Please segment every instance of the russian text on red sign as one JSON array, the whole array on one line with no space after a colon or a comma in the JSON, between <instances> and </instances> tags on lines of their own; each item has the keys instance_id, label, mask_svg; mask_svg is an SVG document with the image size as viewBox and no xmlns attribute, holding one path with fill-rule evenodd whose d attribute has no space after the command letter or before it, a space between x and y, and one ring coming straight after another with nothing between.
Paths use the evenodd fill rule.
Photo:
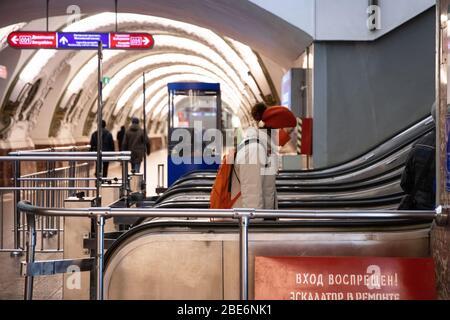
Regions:
<instances>
[{"instance_id":1,"label":"russian text on red sign","mask_svg":"<svg viewBox=\"0 0 450 320\"><path fill-rule=\"evenodd\" d=\"M152 48L154 44L154 40L152 36L148 34L142 33L110 33L110 49L148 49Z\"/></svg>"},{"instance_id":2,"label":"russian text on red sign","mask_svg":"<svg viewBox=\"0 0 450 320\"><path fill-rule=\"evenodd\" d=\"M16 48L33 49L55 49L57 45L57 36L56 32L11 32L8 37L8 44L12 47Z\"/></svg>"},{"instance_id":3,"label":"russian text on red sign","mask_svg":"<svg viewBox=\"0 0 450 320\"><path fill-rule=\"evenodd\" d=\"M369 257L255 257L255 299L266 300L399 300L431 300L436 299L434 264L433 259L421 258L391 258Z\"/></svg>"}]
</instances>

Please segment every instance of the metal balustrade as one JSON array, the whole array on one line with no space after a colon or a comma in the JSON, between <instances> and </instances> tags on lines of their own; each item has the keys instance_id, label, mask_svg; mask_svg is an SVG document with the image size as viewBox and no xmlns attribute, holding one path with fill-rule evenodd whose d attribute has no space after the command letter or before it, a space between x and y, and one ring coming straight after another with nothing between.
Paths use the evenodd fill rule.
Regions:
<instances>
[{"instance_id":1,"label":"metal balustrade","mask_svg":"<svg viewBox=\"0 0 450 320\"><path fill-rule=\"evenodd\" d=\"M17 209L17 203L22 199L27 199L39 206L57 208L64 208L64 199L82 192L87 197L98 196L98 190L95 186L96 178L90 176L91 168L97 160L97 153L88 151L90 146L49 148L37 150L12 152L7 156L0 157L0 161L13 162L13 187L0 187L0 252L10 252L14 256L21 255L25 252L27 223L25 217ZM37 252L63 252L63 220L58 217L38 217L36 219L36 230L38 237ZM130 157L130 152L103 152L103 161L119 161L123 168L127 168ZM40 172L25 175L21 174L21 164L26 161L35 161L43 164L46 169ZM128 170L122 170L122 195L126 197L128 188ZM63 167L57 167L58 163Z\"/></svg>"},{"instance_id":2,"label":"metal balustrade","mask_svg":"<svg viewBox=\"0 0 450 320\"><path fill-rule=\"evenodd\" d=\"M363 221L369 221L373 219L385 219L389 221L407 220L416 221L431 220L435 219L437 224L446 224L449 218L439 207L436 212L428 211L406 211L402 212L392 211L287 211L256 210L245 209L223 210L171 209L108 208L62 209L45 208L34 206L29 202L21 201L18 206L19 210L26 212L28 223L28 254L25 266L25 290L24 295L25 299L32 299L33 285L33 276L63 273L68 272L63 268L69 264L74 264L83 267L82 271L87 271L95 269L96 277L95 289L97 299L102 301L104 292L103 278L104 274L104 230L105 220L115 217L160 218L210 218L233 219L239 221L240 275L240 296L242 300L248 300L248 227L252 219L298 219L310 222L327 220L342 221L357 219ZM34 248L36 244L36 229L35 222L36 216L57 217L74 217L92 219L97 227L96 234L97 251L94 258L78 260L44 261L34 261ZM45 273L44 270L51 268L53 273Z\"/></svg>"}]
</instances>

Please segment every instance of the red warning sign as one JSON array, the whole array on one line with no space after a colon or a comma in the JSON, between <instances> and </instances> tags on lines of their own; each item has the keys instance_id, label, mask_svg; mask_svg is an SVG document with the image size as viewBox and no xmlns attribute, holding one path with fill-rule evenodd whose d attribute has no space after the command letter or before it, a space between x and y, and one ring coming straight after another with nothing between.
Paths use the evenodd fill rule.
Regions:
<instances>
[{"instance_id":1,"label":"red warning sign","mask_svg":"<svg viewBox=\"0 0 450 320\"><path fill-rule=\"evenodd\" d=\"M8 43L11 47L28 49L32 48L39 49L49 49L57 47L57 32L11 32L8 37Z\"/></svg>"},{"instance_id":2,"label":"red warning sign","mask_svg":"<svg viewBox=\"0 0 450 320\"><path fill-rule=\"evenodd\" d=\"M149 49L153 47L154 43L154 39L150 34L142 33L110 33L110 49Z\"/></svg>"},{"instance_id":3,"label":"red warning sign","mask_svg":"<svg viewBox=\"0 0 450 320\"><path fill-rule=\"evenodd\" d=\"M260 300L432 300L436 299L435 274L434 262L432 259L418 258L323 257L322 257L255 257L255 299Z\"/></svg>"}]
</instances>

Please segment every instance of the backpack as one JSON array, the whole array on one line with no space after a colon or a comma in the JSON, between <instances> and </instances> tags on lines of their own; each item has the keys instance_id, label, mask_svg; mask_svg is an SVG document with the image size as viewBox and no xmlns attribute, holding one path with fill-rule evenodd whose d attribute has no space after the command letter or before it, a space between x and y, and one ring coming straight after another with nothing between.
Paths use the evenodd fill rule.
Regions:
<instances>
[{"instance_id":1,"label":"backpack","mask_svg":"<svg viewBox=\"0 0 450 320\"><path fill-rule=\"evenodd\" d=\"M231 195L232 183L232 176L234 172L234 162L237 153L236 149L232 149L228 154L223 157L222 163L219 168L216 178L214 182L210 196L210 209L231 209L237 201L241 196L241 192L239 192L233 199ZM248 145L252 142L260 143L259 138L254 140L247 140L239 147L239 151L243 147ZM238 176L237 178L240 183Z\"/></svg>"},{"instance_id":2,"label":"backpack","mask_svg":"<svg viewBox=\"0 0 450 320\"><path fill-rule=\"evenodd\" d=\"M220 166L214 183L212 189L210 196L210 209L231 209L241 195L240 191L237 195L232 199L231 192L231 187L232 175L234 171L234 162L232 163L231 159L235 159L236 151L233 149L230 153L224 156L222 162Z\"/></svg>"}]
</instances>

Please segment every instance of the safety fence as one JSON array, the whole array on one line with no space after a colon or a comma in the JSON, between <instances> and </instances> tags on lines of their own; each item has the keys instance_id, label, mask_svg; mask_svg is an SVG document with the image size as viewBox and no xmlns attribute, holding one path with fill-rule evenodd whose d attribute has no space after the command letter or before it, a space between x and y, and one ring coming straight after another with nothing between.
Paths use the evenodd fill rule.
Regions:
<instances>
[{"instance_id":1,"label":"safety fence","mask_svg":"<svg viewBox=\"0 0 450 320\"><path fill-rule=\"evenodd\" d=\"M13 236L13 224L10 224L8 220L8 216L12 216L13 208L12 204L14 195L12 191L8 190L0 190L0 251L6 247L12 248Z\"/></svg>"},{"instance_id":2,"label":"safety fence","mask_svg":"<svg viewBox=\"0 0 450 320\"><path fill-rule=\"evenodd\" d=\"M13 187L0 187L0 252L9 252L13 255L21 255L25 251L27 223L24 215L17 210L17 203L22 199L27 199L40 206L55 208L64 208L64 201L69 197L75 196L84 197L98 197L99 190L96 184L97 179L94 174L90 174L93 165L98 159L95 152L82 151L89 150L89 145L79 147L67 147L14 152L10 153L7 157L0 157L0 161L8 161L13 163ZM36 217L37 252L61 252L63 248L63 220L59 217ZM122 167L127 168L130 152L103 152L103 160L122 162ZM36 173L22 175L21 170L23 162L35 162L46 169ZM123 180L123 194L128 188L128 181L127 170L122 170Z\"/></svg>"},{"instance_id":3,"label":"safety fence","mask_svg":"<svg viewBox=\"0 0 450 320\"><path fill-rule=\"evenodd\" d=\"M233 219L239 222L239 241L240 257L239 261L240 279L240 296L242 300L248 300L248 276L249 272L248 265L248 228L252 219L295 219L306 222L317 221L343 221L354 219L361 221L370 221L374 219L385 219L389 221L404 220L412 221L435 220L438 225L446 225L448 221L448 215L439 209L435 212L431 211L398 212L394 211L374 211L370 212L352 211L292 211L246 210L241 209L227 210L165 209L135 208L97 208L75 209L57 209L37 207L26 201L22 201L18 204L19 209L26 213L28 224L28 250L27 261L22 264L22 273L25 277L25 285L24 298L28 300L33 298L33 281L36 276L68 273L68 266L78 266L81 271L90 271L95 273L95 285L91 284L95 289L97 300L104 300L104 250L105 232L104 228L106 219L117 217L152 218L206 218ZM95 238L96 242L95 256L87 259L36 261L34 255L36 243L35 220L38 215L49 217L74 217L90 219L96 226Z\"/></svg>"},{"instance_id":4,"label":"safety fence","mask_svg":"<svg viewBox=\"0 0 450 320\"><path fill-rule=\"evenodd\" d=\"M75 196L79 191L84 193L87 196L92 196L95 190L92 183L96 178L89 178L89 163L72 164L68 167L56 168L51 167L55 165L49 163L49 169L45 171L20 177L19 182L20 199L32 199L33 202L41 206L56 208L64 208L64 200L71 196ZM39 246L38 251L45 252L62 251L62 242L63 222L61 218L55 217L37 217L37 227L36 231L39 235ZM21 214L16 227L20 239L18 245L19 248L25 248L26 220Z\"/></svg>"}]
</instances>

